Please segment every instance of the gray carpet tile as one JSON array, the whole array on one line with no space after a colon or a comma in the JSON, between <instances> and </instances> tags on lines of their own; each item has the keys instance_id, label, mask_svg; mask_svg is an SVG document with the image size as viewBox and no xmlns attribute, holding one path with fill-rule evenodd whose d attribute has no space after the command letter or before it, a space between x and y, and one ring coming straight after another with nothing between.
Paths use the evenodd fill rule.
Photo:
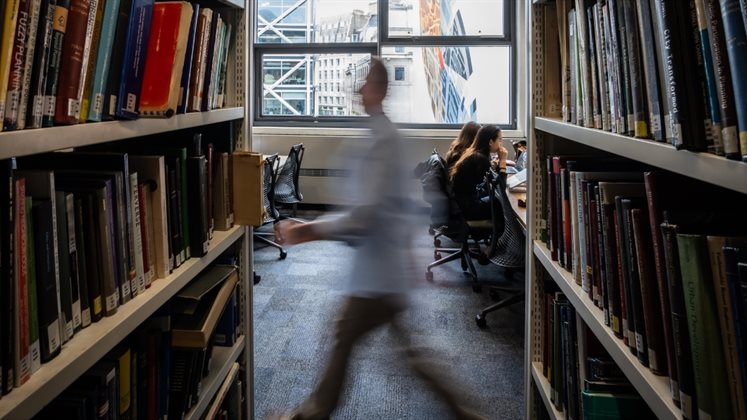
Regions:
<instances>
[{"instance_id":1,"label":"gray carpet tile","mask_svg":"<svg viewBox=\"0 0 747 420\"><path fill-rule=\"evenodd\" d=\"M311 392L325 361L331 343L335 316L344 297L342 291L353 249L339 242L322 241L288 248L288 259L278 260L278 250L257 244L254 256L256 272L262 276L261 282L254 287L253 302L255 344L255 418L259 419L294 408ZM488 328L478 329L473 317L484 307L492 303L485 286L480 294L473 293L468 277L463 275L458 261L434 268L434 283L424 281L425 266L433 260L433 241L426 228L428 220L424 217L413 249L417 264L417 286L412 295L413 303L402 318L411 335L412 345L445 370L463 393L463 397L475 410L492 419L519 419L524 417L523 329L524 306L516 305L488 315ZM332 419L450 419L450 411L409 367L401 353L401 346L387 327L381 327L362 339L351 357L345 388ZM478 275L485 284L506 284L506 273L499 267L477 265ZM301 213L300 217L313 218L321 213Z\"/></svg>"}]
</instances>

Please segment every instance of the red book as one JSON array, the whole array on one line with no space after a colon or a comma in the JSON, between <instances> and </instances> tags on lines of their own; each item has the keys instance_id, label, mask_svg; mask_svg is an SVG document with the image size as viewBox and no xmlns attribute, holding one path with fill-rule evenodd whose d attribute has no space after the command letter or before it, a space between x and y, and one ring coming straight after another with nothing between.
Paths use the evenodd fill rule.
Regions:
<instances>
[{"instance_id":1,"label":"red book","mask_svg":"<svg viewBox=\"0 0 747 420\"><path fill-rule=\"evenodd\" d=\"M64 41L55 108L54 123L59 124L78 124L80 116L80 108L79 91L81 80L81 74L84 63L83 59L90 8L90 0L71 0Z\"/></svg>"},{"instance_id":2,"label":"red book","mask_svg":"<svg viewBox=\"0 0 747 420\"><path fill-rule=\"evenodd\" d=\"M15 288L16 296L15 331L15 387L23 384L29 379L31 372L29 345L27 270L27 259L26 204L25 178L17 178L15 182L15 195L14 205L16 230L15 241Z\"/></svg>"},{"instance_id":3,"label":"red book","mask_svg":"<svg viewBox=\"0 0 747 420\"><path fill-rule=\"evenodd\" d=\"M140 99L140 112L142 116L151 116L170 117L175 113L178 102L181 79L189 29L193 11L191 3L178 1L155 3L152 17Z\"/></svg>"}]
</instances>

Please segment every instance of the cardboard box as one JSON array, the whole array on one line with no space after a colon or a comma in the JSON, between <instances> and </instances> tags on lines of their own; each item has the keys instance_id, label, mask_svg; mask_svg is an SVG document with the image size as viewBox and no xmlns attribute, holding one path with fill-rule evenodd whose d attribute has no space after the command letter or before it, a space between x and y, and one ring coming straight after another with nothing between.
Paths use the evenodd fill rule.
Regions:
<instances>
[{"instance_id":1,"label":"cardboard box","mask_svg":"<svg viewBox=\"0 0 747 420\"><path fill-rule=\"evenodd\" d=\"M237 151L231 155L231 161L233 176L233 185L234 221L236 224L245 225L260 226L264 219L263 194L263 170L264 162L261 153Z\"/></svg>"}]
</instances>

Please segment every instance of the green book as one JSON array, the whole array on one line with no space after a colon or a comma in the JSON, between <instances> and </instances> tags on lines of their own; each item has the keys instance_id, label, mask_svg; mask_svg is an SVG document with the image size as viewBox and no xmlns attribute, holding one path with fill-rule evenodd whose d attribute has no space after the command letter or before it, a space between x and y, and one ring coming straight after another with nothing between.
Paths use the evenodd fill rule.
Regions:
<instances>
[{"instance_id":1,"label":"green book","mask_svg":"<svg viewBox=\"0 0 747 420\"><path fill-rule=\"evenodd\" d=\"M699 418L732 419L730 395L726 371L717 307L706 237L701 235L677 234L677 240L688 328L690 336L695 384L695 389Z\"/></svg>"},{"instance_id":2,"label":"green book","mask_svg":"<svg viewBox=\"0 0 747 420\"><path fill-rule=\"evenodd\" d=\"M29 350L31 361L31 372L32 374L40 368L41 364L40 342L38 324L38 312L36 282L36 274L34 244L34 236L32 218L32 197L26 197L26 202L27 246L27 281L28 303L29 329Z\"/></svg>"},{"instance_id":3,"label":"green book","mask_svg":"<svg viewBox=\"0 0 747 420\"><path fill-rule=\"evenodd\" d=\"M656 418L644 401L640 396L633 394L624 394L586 390L582 391L583 409L583 418L586 420L592 419L597 420L633 419L634 418L639 420Z\"/></svg>"}]
</instances>

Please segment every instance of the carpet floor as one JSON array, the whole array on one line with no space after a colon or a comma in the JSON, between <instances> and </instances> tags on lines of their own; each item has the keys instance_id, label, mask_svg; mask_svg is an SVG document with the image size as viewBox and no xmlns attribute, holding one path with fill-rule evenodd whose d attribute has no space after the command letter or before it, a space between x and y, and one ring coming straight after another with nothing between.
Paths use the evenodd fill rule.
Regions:
<instances>
[{"instance_id":1,"label":"carpet floor","mask_svg":"<svg viewBox=\"0 0 747 420\"><path fill-rule=\"evenodd\" d=\"M255 418L259 419L295 408L311 392L331 344L335 316L344 297L341 290L346 278L353 249L340 242L322 241L287 248L287 259L279 261L277 249L255 245L255 272L261 276L261 282L253 288L254 344ZM427 232L427 218L423 217L422 229L418 230L413 251L423 279L412 293L413 305L403 315L415 345L427 347L433 356L455 379L471 407L491 419L524 419L524 304L517 304L488 315L486 329L478 328L473 317L492 302L485 286L480 294L475 293L457 261L435 268L433 284L424 280L425 266L433 260L433 239ZM415 374L396 350L396 342L387 327L382 327L363 338L354 351L347 373L346 386L332 419L450 419L450 411ZM479 278L487 284L506 284L506 273L497 266L476 264ZM305 212L300 217L313 218L320 212Z\"/></svg>"}]
</instances>

